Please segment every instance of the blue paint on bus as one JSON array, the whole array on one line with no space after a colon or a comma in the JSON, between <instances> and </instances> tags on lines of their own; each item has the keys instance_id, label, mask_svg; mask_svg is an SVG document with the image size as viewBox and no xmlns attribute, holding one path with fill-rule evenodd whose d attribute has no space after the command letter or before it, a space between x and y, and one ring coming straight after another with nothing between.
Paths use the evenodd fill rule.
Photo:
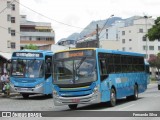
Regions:
<instances>
[{"instance_id":1,"label":"blue paint on bus","mask_svg":"<svg viewBox=\"0 0 160 120\"><path fill-rule=\"evenodd\" d=\"M11 90L14 91L21 93L23 97L27 97L31 94L44 94L49 95L47 94L52 94L52 79L53 79L51 71L51 66L52 62L53 52L49 51L41 50L21 50L19 51L13 52L11 60L11 67L10 76Z\"/></svg>"}]
</instances>

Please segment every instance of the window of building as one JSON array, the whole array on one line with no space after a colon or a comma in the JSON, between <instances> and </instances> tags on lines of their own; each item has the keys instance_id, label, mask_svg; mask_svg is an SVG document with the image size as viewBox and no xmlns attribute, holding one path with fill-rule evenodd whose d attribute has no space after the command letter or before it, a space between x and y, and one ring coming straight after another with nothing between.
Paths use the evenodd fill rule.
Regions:
<instances>
[{"instance_id":1,"label":"window of building","mask_svg":"<svg viewBox=\"0 0 160 120\"><path fill-rule=\"evenodd\" d=\"M122 39L122 43L125 43L125 39Z\"/></svg>"},{"instance_id":2,"label":"window of building","mask_svg":"<svg viewBox=\"0 0 160 120\"><path fill-rule=\"evenodd\" d=\"M139 33L143 33L143 29L140 28L139 31Z\"/></svg>"},{"instance_id":3,"label":"window of building","mask_svg":"<svg viewBox=\"0 0 160 120\"><path fill-rule=\"evenodd\" d=\"M147 46L143 46L143 50L147 50L148 49Z\"/></svg>"},{"instance_id":4,"label":"window of building","mask_svg":"<svg viewBox=\"0 0 160 120\"><path fill-rule=\"evenodd\" d=\"M11 23L15 23L15 17L11 17Z\"/></svg>"},{"instance_id":5,"label":"window of building","mask_svg":"<svg viewBox=\"0 0 160 120\"><path fill-rule=\"evenodd\" d=\"M106 39L108 39L108 33L106 33Z\"/></svg>"},{"instance_id":6,"label":"window of building","mask_svg":"<svg viewBox=\"0 0 160 120\"><path fill-rule=\"evenodd\" d=\"M15 36L15 30L11 30L11 36Z\"/></svg>"},{"instance_id":7,"label":"window of building","mask_svg":"<svg viewBox=\"0 0 160 120\"><path fill-rule=\"evenodd\" d=\"M158 50L160 50L160 46L158 46Z\"/></svg>"},{"instance_id":8,"label":"window of building","mask_svg":"<svg viewBox=\"0 0 160 120\"><path fill-rule=\"evenodd\" d=\"M149 50L154 50L154 46L149 46Z\"/></svg>"},{"instance_id":9,"label":"window of building","mask_svg":"<svg viewBox=\"0 0 160 120\"><path fill-rule=\"evenodd\" d=\"M11 10L15 11L15 4L12 4L11 6Z\"/></svg>"},{"instance_id":10,"label":"window of building","mask_svg":"<svg viewBox=\"0 0 160 120\"><path fill-rule=\"evenodd\" d=\"M144 41L148 40L147 39L146 36L143 36L142 39Z\"/></svg>"},{"instance_id":11,"label":"window of building","mask_svg":"<svg viewBox=\"0 0 160 120\"><path fill-rule=\"evenodd\" d=\"M123 46L122 51L125 51L125 47L124 48Z\"/></svg>"},{"instance_id":12,"label":"window of building","mask_svg":"<svg viewBox=\"0 0 160 120\"><path fill-rule=\"evenodd\" d=\"M11 48L14 49L16 48L16 43L15 42L11 42Z\"/></svg>"},{"instance_id":13,"label":"window of building","mask_svg":"<svg viewBox=\"0 0 160 120\"><path fill-rule=\"evenodd\" d=\"M11 45L10 41L7 41L7 47L10 48L11 46Z\"/></svg>"},{"instance_id":14,"label":"window of building","mask_svg":"<svg viewBox=\"0 0 160 120\"><path fill-rule=\"evenodd\" d=\"M129 47L129 50L132 50L132 47Z\"/></svg>"},{"instance_id":15,"label":"window of building","mask_svg":"<svg viewBox=\"0 0 160 120\"><path fill-rule=\"evenodd\" d=\"M7 16L7 21L11 21L11 15L9 13Z\"/></svg>"},{"instance_id":16,"label":"window of building","mask_svg":"<svg viewBox=\"0 0 160 120\"><path fill-rule=\"evenodd\" d=\"M125 31L122 31L122 35L125 35Z\"/></svg>"},{"instance_id":17,"label":"window of building","mask_svg":"<svg viewBox=\"0 0 160 120\"><path fill-rule=\"evenodd\" d=\"M132 41L132 39L129 39L129 41Z\"/></svg>"},{"instance_id":18,"label":"window of building","mask_svg":"<svg viewBox=\"0 0 160 120\"><path fill-rule=\"evenodd\" d=\"M7 8L11 8L10 7L11 2L9 1L7 1Z\"/></svg>"},{"instance_id":19,"label":"window of building","mask_svg":"<svg viewBox=\"0 0 160 120\"><path fill-rule=\"evenodd\" d=\"M11 34L11 28L9 26L8 30L8 33Z\"/></svg>"}]
</instances>

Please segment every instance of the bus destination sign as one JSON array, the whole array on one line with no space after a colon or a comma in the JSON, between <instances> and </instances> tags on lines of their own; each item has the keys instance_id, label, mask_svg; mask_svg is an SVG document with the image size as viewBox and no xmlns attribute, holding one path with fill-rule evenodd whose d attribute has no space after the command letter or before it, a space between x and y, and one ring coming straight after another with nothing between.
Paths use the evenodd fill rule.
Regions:
<instances>
[{"instance_id":1,"label":"bus destination sign","mask_svg":"<svg viewBox=\"0 0 160 120\"><path fill-rule=\"evenodd\" d=\"M55 54L55 58L58 59L72 58L75 57L89 57L93 56L93 50L78 50L76 51L72 51L62 52Z\"/></svg>"},{"instance_id":2,"label":"bus destination sign","mask_svg":"<svg viewBox=\"0 0 160 120\"><path fill-rule=\"evenodd\" d=\"M13 57L25 57L36 58L43 57L42 53L38 53L24 52L15 52L14 54L13 52Z\"/></svg>"}]
</instances>

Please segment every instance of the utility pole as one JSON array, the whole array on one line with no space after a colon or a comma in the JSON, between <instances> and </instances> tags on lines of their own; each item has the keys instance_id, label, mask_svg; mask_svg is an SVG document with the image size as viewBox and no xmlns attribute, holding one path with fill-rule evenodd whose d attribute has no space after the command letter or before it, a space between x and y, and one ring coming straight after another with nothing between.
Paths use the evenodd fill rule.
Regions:
<instances>
[{"instance_id":1,"label":"utility pole","mask_svg":"<svg viewBox=\"0 0 160 120\"><path fill-rule=\"evenodd\" d=\"M97 23L96 28L96 37L97 43L97 47L98 49L100 45L99 40L99 32L98 34L99 28Z\"/></svg>"}]
</instances>

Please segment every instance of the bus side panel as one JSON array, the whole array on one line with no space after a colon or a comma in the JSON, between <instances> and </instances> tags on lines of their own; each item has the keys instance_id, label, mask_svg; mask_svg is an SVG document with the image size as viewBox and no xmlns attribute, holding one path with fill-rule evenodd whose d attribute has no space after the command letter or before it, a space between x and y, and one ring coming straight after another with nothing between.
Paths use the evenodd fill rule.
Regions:
<instances>
[{"instance_id":1,"label":"bus side panel","mask_svg":"<svg viewBox=\"0 0 160 120\"><path fill-rule=\"evenodd\" d=\"M108 79L102 82L101 83L101 102L105 102L110 100L110 87Z\"/></svg>"},{"instance_id":2,"label":"bus side panel","mask_svg":"<svg viewBox=\"0 0 160 120\"><path fill-rule=\"evenodd\" d=\"M50 77L45 80L44 89L44 94L51 94L52 92L52 77Z\"/></svg>"},{"instance_id":3,"label":"bus side panel","mask_svg":"<svg viewBox=\"0 0 160 120\"><path fill-rule=\"evenodd\" d=\"M110 91L111 87L114 87L116 90L116 95L117 99L124 97L129 96L134 94L134 85L137 84L138 84L138 89L139 93L144 92L146 90L147 86L147 82L145 73L122 73L120 74L110 74L107 80L105 80L102 82L101 83L101 101L104 102L109 101L110 99Z\"/></svg>"}]
</instances>

